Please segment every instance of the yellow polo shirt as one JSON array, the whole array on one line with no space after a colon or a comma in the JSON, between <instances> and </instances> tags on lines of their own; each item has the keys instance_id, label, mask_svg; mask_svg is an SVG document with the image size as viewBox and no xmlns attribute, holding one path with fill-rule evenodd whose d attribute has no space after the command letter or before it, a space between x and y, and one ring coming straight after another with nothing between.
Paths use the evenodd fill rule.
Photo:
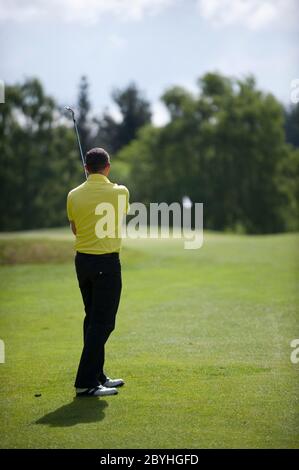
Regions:
<instances>
[{"instance_id":1,"label":"yellow polo shirt","mask_svg":"<svg viewBox=\"0 0 299 470\"><path fill-rule=\"evenodd\" d=\"M129 209L129 190L124 186L110 182L108 178L101 174L89 174L87 181L69 192L67 199L67 209L68 219L74 222L76 227L76 237L75 248L77 252L92 254L104 254L108 253L119 252L121 247L121 227L122 219Z\"/></svg>"}]
</instances>

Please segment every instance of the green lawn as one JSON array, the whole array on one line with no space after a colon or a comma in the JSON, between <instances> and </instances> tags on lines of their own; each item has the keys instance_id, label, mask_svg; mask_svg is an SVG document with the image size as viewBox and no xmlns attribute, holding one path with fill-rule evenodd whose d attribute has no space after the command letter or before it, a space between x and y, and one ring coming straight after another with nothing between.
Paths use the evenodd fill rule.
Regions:
<instances>
[{"instance_id":1,"label":"green lawn","mask_svg":"<svg viewBox=\"0 0 299 470\"><path fill-rule=\"evenodd\" d=\"M72 262L72 241L68 232L62 230L33 232L0 237L1 315L0 337L6 344L6 364L0 364L1 396L1 448L240 448L299 447L298 391L299 379L299 366L290 362L290 340L299 337L298 312L298 235L284 235L255 237L207 234L201 250L184 250L181 241L125 241L122 255L124 288L115 331L107 346L107 369L110 375L124 377L126 384L115 397L74 400L73 383L82 343L81 332L83 309Z\"/></svg>"}]
</instances>

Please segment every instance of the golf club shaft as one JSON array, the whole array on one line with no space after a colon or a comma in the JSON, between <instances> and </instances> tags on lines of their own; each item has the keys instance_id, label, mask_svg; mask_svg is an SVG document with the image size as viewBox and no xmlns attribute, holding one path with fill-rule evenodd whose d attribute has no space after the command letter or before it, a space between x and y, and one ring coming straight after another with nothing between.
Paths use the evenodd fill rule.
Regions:
<instances>
[{"instance_id":1,"label":"golf club shaft","mask_svg":"<svg viewBox=\"0 0 299 470\"><path fill-rule=\"evenodd\" d=\"M72 108L68 106L65 106L65 109L70 112L71 112L75 131L80 154L86 179L87 179L87 172L85 166L85 162L82 150L79 133L78 130L77 123L75 118L75 114Z\"/></svg>"},{"instance_id":2,"label":"golf club shaft","mask_svg":"<svg viewBox=\"0 0 299 470\"><path fill-rule=\"evenodd\" d=\"M85 163L82 150L78 129L76 120L73 114L73 119L75 131L77 139L79 150L83 166L85 174L86 180L87 178L87 172L85 167Z\"/></svg>"}]
</instances>

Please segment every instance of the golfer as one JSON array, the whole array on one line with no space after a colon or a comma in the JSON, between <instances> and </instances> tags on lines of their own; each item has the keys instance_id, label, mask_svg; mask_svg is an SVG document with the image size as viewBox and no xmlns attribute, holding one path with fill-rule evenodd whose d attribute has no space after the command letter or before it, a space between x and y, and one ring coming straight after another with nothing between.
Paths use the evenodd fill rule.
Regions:
<instances>
[{"instance_id":1,"label":"golfer","mask_svg":"<svg viewBox=\"0 0 299 470\"><path fill-rule=\"evenodd\" d=\"M76 396L100 396L118 394L117 387L124 385L124 381L120 379L111 379L104 373L105 344L114 328L116 315L120 299L122 284L119 254L121 245L120 220L129 209L129 193L126 187L109 182L108 176L110 169L110 158L107 152L101 148L93 148L86 153L85 160L85 165L88 175L87 181L69 192L67 199L67 212L71 228L76 238L75 246L76 250L75 264L78 281L85 309L85 316L83 326L83 335L84 345L75 382ZM109 220L106 218L109 212Z\"/></svg>"}]
</instances>

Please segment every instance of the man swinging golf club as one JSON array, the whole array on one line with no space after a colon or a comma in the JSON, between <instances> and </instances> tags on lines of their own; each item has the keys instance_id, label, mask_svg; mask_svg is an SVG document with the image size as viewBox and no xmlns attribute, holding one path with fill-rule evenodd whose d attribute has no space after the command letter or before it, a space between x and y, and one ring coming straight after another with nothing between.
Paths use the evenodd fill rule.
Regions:
<instances>
[{"instance_id":1,"label":"man swinging golf club","mask_svg":"<svg viewBox=\"0 0 299 470\"><path fill-rule=\"evenodd\" d=\"M104 372L105 344L115 326L115 319L120 299L122 283L119 254L121 245L120 218L129 210L129 193L126 187L112 183L107 179L110 169L110 158L107 152L101 148L93 148L86 153L85 160L86 182L69 192L67 199L67 212L72 230L76 237L75 247L76 251L75 264L78 281L81 292L85 310L83 329L84 345L75 382L76 396L103 396L117 394L117 387L124 385L123 379L111 379ZM114 216L105 222L109 229L103 234L103 217L98 217L109 212Z\"/></svg>"}]
</instances>

